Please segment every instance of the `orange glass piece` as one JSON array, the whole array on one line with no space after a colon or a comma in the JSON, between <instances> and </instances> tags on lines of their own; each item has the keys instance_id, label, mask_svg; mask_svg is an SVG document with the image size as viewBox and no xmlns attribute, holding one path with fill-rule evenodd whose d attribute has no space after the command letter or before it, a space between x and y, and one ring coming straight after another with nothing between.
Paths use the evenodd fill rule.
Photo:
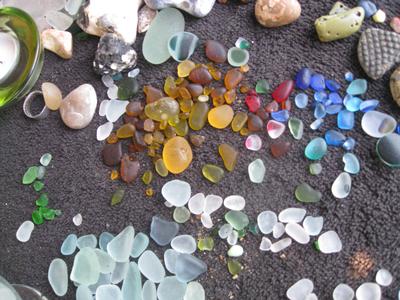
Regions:
<instances>
[{"instance_id":1,"label":"orange glass piece","mask_svg":"<svg viewBox=\"0 0 400 300\"><path fill-rule=\"evenodd\" d=\"M228 90L236 88L243 79L243 75L240 71L239 69L230 69L226 74L224 80L225 86Z\"/></svg>"},{"instance_id":2,"label":"orange glass piece","mask_svg":"<svg viewBox=\"0 0 400 300\"><path fill-rule=\"evenodd\" d=\"M177 174L181 173L188 168L193 158L192 150L189 144L185 138L177 136L170 139L164 146L162 155L164 163L169 172L174 173L172 174Z\"/></svg>"},{"instance_id":3,"label":"orange glass piece","mask_svg":"<svg viewBox=\"0 0 400 300\"><path fill-rule=\"evenodd\" d=\"M117 137L121 139L128 138L133 136L135 132L135 126L130 123L129 123L122 125L117 131Z\"/></svg>"}]
</instances>

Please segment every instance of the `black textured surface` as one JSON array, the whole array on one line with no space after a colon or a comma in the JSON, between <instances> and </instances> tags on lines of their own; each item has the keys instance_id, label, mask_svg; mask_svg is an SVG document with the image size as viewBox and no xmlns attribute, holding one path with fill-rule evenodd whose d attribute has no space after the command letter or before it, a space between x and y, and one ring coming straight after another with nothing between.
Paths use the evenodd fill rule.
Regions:
<instances>
[{"instance_id":1,"label":"black textured surface","mask_svg":"<svg viewBox=\"0 0 400 300\"><path fill-rule=\"evenodd\" d=\"M155 198L144 197L144 186L139 179L130 186L109 180L109 169L99 160L102 143L95 140L96 128L106 120L96 115L92 123L84 130L75 131L64 127L58 113L52 113L46 120L38 122L25 118L22 112L22 101L0 112L0 181L1 227L0 273L14 283L23 283L38 288L51 299L56 299L47 281L48 266L52 259L61 256L59 249L64 238L73 231L80 235L91 233L99 234L105 230L116 233L132 223L136 230L148 233L151 218L155 213L171 219L172 209L165 208L159 192L162 184L171 179L178 178L189 181L193 192L213 193L224 197L234 193L246 196L247 204L245 210L254 220L259 212L269 209L277 212L289 206L305 207L310 215L321 215L325 217L324 231L332 229L337 231L343 242L343 251L337 254L326 255L315 252L311 243L307 245L294 244L281 254L261 253L258 249L261 238L250 235L241 243L245 249L245 254L240 260L246 268L237 280L232 280L223 261L218 257L226 254L227 244L219 239L212 253L196 253L209 265L209 272L199 279L205 288L208 299L284 299L287 288L304 276L313 280L318 299L330 299L335 285L344 282L356 289L362 282L372 281L379 267L388 268L396 277L392 286L383 289L384 299L395 299L399 284L400 237L398 232L400 204L398 191L399 171L386 168L377 159L374 150L376 140L362 133L358 113L356 129L347 133L358 141L354 153L361 158L362 173L353 177L353 186L350 196L343 200L335 200L330 193L330 185L342 169L342 149L330 149L322 161L323 171L317 178L308 174L308 163L303 154L304 147L312 136L318 136L335 125L335 117L328 117L320 132L313 132L308 128L313 119L311 111L294 109L292 114L299 117L306 123L305 137L300 141L294 141L287 132L282 138L292 142L292 148L288 156L280 159L272 159L269 150L270 139L262 132L264 144L262 151L254 153L245 150L243 144L244 138L227 130L217 131L208 127L202 131L208 137L202 148L194 150L194 160L190 169L182 175L155 179L153 185L157 193ZM365 76L358 64L356 51L359 33L345 40L324 44L317 40L313 24L316 18L328 12L334 1L313 1L302 1L303 12L300 21L287 27L276 29L265 29L257 24L253 15L253 3L243 6L233 4L226 6L217 4L209 16L198 20L185 15L187 30L197 34L202 40L217 39L230 47L240 35L255 42L251 49L250 71L247 76L249 83L255 84L258 79L267 78L274 87L280 82L294 76L299 67L308 66L343 83L343 74L350 69L358 77ZM80 84L91 83L97 90L99 102L106 97L106 90L91 68L97 40L93 38L87 41L75 41L73 59L65 61L47 52L44 68L37 87L44 81L51 81L58 85L65 95ZM45 176L46 190L50 197L50 205L63 210L63 215L54 221L36 227L29 242L22 245L15 238L15 232L22 222L30 218L37 194L30 187L21 185L21 178L26 168L37 163L41 155L48 151L55 157ZM238 165L233 173L228 174L219 185L213 185L203 179L200 171L203 162L222 164L216 148L222 141L237 145L241 153ZM160 87L165 76L174 74L177 63L171 60L160 66L150 66L139 53L140 84L153 84ZM367 97L381 100L380 111L389 112L398 119L399 110L391 98L389 90L389 72L379 81L370 81ZM366 250L377 263L366 279L355 280L349 276L349 258L358 250ZM303 205L295 202L294 189L302 180L319 189L324 194L321 203ZM257 158L262 158L268 167L264 183L257 185L248 182L247 164ZM205 232L198 220L194 219L181 227L180 232L196 236ZM118 187L126 187L125 201L117 207L109 207L111 194ZM390 18L400 11L399 1L378 1ZM72 217L78 213L83 214L83 224L79 227L73 226ZM378 25L366 20L362 28L377 27L390 30L388 25ZM151 167L150 160L141 154L142 172ZM205 62L203 48L199 48L192 59ZM151 242L150 247L161 257L164 250ZM75 289L71 283L66 299L74 299ZM213 218L215 223L222 218L224 209L220 209ZM139 36L134 48L139 49L144 36ZM68 267L72 267L72 257L66 257ZM263 103L270 101L270 97L263 97ZM355 5L356 1L345 1L350 5Z\"/></svg>"}]
</instances>

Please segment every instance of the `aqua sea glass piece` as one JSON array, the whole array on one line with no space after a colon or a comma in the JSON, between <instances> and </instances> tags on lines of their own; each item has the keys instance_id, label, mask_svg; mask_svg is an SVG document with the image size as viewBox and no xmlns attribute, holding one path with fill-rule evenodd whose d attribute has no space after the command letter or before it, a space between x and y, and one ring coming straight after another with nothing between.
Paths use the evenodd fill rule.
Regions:
<instances>
[{"instance_id":1,"label":"aqua sea glass piece","mask_svg":"<svg viewBox=\"0 0 400 300\"><path fill-rule=\"evenodd\" d=\"M197 47L199 43L199 38L195 34L188 32L178 32L171 36L168 42L168 49L169 53L176 61L180 62L189 59L192 55Z\"/></svg>"},{"instance_id":2,"label":"aqua sea glass piece","mask_svg":"<svg viewBox=\"0 0 400 300\"><path fill-rule=\"evenodd\" d=\"M133 241L133 243L131 253L130 255L134 258L135 258L139 257L148 246L149 244L149 239L147 235L141 232L139 232L135 237Z\"/></svg>"},{"instance_id":3,"label":"aqua sea glass piece","mask_svg":"<svg viewBox=\"0 0 400 300\"><path fill-rule=\"evenodd\" d=\"M97 243L97 239L95 235L91 234L87 235L85 235L78 238L77 243L77 247L80 249L82 249L86 247L95 248L96 248Z\"/></svg>"},{"instance_id":4,"label":"aqua sea glass piece","mask_svg":"<svg viewBox=\"0 0 400 300\"><path fill-rule=\"evenodd\" d=\"M191 281L195 279L199 276L207 271L207 265L200 259L192 255L183 253L178 256L176 260L175 271L177 278L180 282L187 282Z\"/></svg>"},{"instance_id":5,"label":"aqua sea glass piece","mask_svg":"<svg viewBox=\"0 0 400 300\"><path fill-rule=\"evenodd\" d=\"M116 262L115 267L111 275L111 283L116 284L118 284L125 279L126 276L129 268L129 261L121 263L117 263Z\"/></svg>"},{"instance_id":6,"label":"aqua sea glass piece","mask_svg":"<svg viewBox=\"0 0 400 300\"><path fill-rule=\"evenodd\" d=\"M343 148L347 151L352 151L354 149L356 142L353 138L349 137L350 138L347 138L345 142L344 142L342 146L343 146Z\"/></svg>"},{"instance_id":7,"label":"aqua sea glass piece","mask_svg":"<svg viewBox=\"0 0 400 300\"><path fill-rule=\"evenodd\" d=\"M391 116L387 114L381 112L375 111L369 111L364 114L361 121L361 126L364 132L370 136L377 138L380 138L386 135L392 133L396 129L397 123L395 119Z\"/></svg>"},{"instance_id":8,"label":"aqua sea glass piece","mask_svg":"<svg viewBox=\"0 0 400 300\"><path fill-rule=\"evenodd\" d=\"M122 285L122 290L121 288L123 299L138 300L142 300L142 285L141 274L139 270L138 265L134 262L130 262L129 265L127 273Z\"/></svg>"},{"instance_id":9,"label":"aqua sea glass piece","mask_svg":"<svg viewBox=\"0 0 400 300\"><path fill-rule=\"evenodd\" d=\"M328 145L336 147L341 147L345 141L346 139L346 138L341 132L334 130L328 130L325 134L325 140Z\"/></svg>"},{"instance_id":10,"label":"aqua sea glass piece","mask_svg":"<svg viewBox=\"0 0 400 300\"><path fill-rule=\"evenodd\" d=\"M45 153L45 155L44 153L40 159L40 161L41 165L47 167L50 163L52 159L52 155L49 153Z\"/></svg>"},{"instance_id":11,"label":"aqua sea glass piece","mask_svg":"<svg viewBox=\"0 0 400 300\"><path fill-rule=\"evenodd\" d=\"M344 172L342 172L335 180L332 185L331 189L333 196L339 199L341 199L345 198L350 194L352 182L351 177L348 173Z\"/></svg>"},{"instance_id":12,"label":"aqua sea glass piece","mask_svg":"<svg viewBox=\"0 0 400 300\"><path fill-rule=\"evenodd\" d=\"M170 243L172 239L176 236L179 230L179 226L177 223L164 220L157 216L153 216L151 224L150 235L150 236L158 245L163 246L164 246Z\"/></svg>"},{"instance_id":13,"label":"aqua sea glass piece","mask_svg":"<svg viewBox=\"0 0 400 300\"><path fill-rule=\"evenodd\" d=\"M93 296L91 290L85 285L79 285L76 291L76 300L93 300Z\"/></svg>"},{"instance_id":14,"label":"aqua sea glass piece","mask_svg":"<svg viewBox=\"0 0 400 300\"><path fill-rule=\"evenodd\" d=\"M361 95L367 92L368 84L367 80L363 79L356 79L351 82L346 91L349 94L354 96L355 95Z\"/></svg>"},{"instance_id":15,"label":"aqua sea glass piece","mask_svg":"<svg viewBox=\"0 0 400 300\"><path fill-rule=\"evenodd\" d=\"M172 249L167 249L164 253L164 263L166 268L170 273L175 274L176 262L177 259L180 254L180 253Z\"/></svg>"},{"instance_id":16,"label":"aqua sea glass piece","mask_svg":"<svg viewBox=\"0 0 400 300\"><path fill-rule=\"evenodd\" d=\"M326 154L327 150L327 144L325 140L322 138L319 137L312 139L308 144L305 149L305 155L308 159L313 160L318 160L320 159Z\"/></svg>"},{"instance_id":17,"label":"aqua sea glass piece","mask_svg":"<svg viewBox=\"0 0 400 300\"><path fill-rule=\"evenodd\" d=\"M70 279L76 283L89 286L90 285L96 284L100 276L100 266L98 261L97 256L93 248L85 247L76 254L70 276Z\"/></svg>"},{"instance_id":18,"label":"aqua sea glass piece","mask_svg":"<svg viewBox=\"0 0 400 300\"><path fill-rule=\"evenodd\" d=\"M165 276L165 270L160 260L153 251L147 250L140 256L140 257L138 261L138 266L140 271L145 277L153 282L158 283L162 281Z\"/></svg>"},{"instance_id":19,"label":"aqua sea glass piece","mask_svg":"<svg viewBox=\"0 0 400 300\"><path fill-rule=\"evenodd\" d=\"M379 105L379 101L374 99L370 99L372 100L366 100L361 102L359 107L360 111L364 112L364 113L372 110L376 110L374 109Z\"/></svg>"},{"instance_id":20,"label":"aqua sea glass piece","mask_svg":"<svg viewBox=\"0 0 400 300\"><path fill-rule=\"evenodd\" d=\"M246 50L250 48L251 44L249 41L241 37L240 36L237 40L236 39L235 46L242 49L246 49Z\"/></svg>"},{"instance_id":21,"label":"aqua sea glass piece","mask_svg":"<svg viewBox=\"0 0 400 300\"><path fill-rule=\"evenodd\" d=\"M152 22L147 32L143 41L142 48L142 52L145 59L149 62L153 64L160 64L166 61L170 56L168 49L168 42L171 37L176 33L184 31L185 23L184 18L181 12L174 8L165 8L159 12L155 18Z\"/></svg>"},{"instance_id":22,"label":"aqua sea glass piece","mask_svg":"<svg viewBox=\"0 0 400 300\"><path fill-rule=\"evenodd\" d=\"M115 262L108 253L100 249L95 249L95 252L97 256L100 267L100 272L103 274L110 274L112 273L114 269L116 264Z\"/></svg>"},{"instance_id":23,"label":"aqua sea glass piece","mask_svg":"<svg viewBox=\"0 0 400 300\"><path fill-rule=\"evenodd\" d=\"M333 104L328 106L324 109L326 109L326 113L330 115L334 115L339 113L343 108L343 106L341 105L335 104Z\"/></svg>"},{"instance_id":24,"label":"aqua sea glass piece","mask_svg":"<svg viewBox=\"0 0 400 300\"><path fill-rule=\"evenodd\" d=\"M325 107L323 104L319 103L318 102L315 106L314 113L314 117L317 119L324 118L326 116L326 112Z\"/></svg>"},{"instance_id":25,"label":"aqua sea glass piece","mask_svg":"<svg viewBox=\"0 0 400 300\"><path fill-rule=\"evenodd\" d=\"M347 110L343 110L339 112L337 118L337 123L339 128L345 130L349 130L353 129L355 120L354 113Z\"/></svg>"},{"instance_id":26,"label":"aqua sea glass piece","mask_svg":"<svg viewBox=\"0 0 400 300\"><path fill-rule=\"evenodd\" d=\"M392 133L380 138L376 145L376 151L381 161L389 167L398 168L400 167L400 135Z\"/></svg>"},{"instance_id":27,"label":"aqua sea glass piece","mask_svg":"<svg viewBox=\"0 0 400 300\"><path fill-rule=\"evenodd\" d=\"M300 93L296 95L295 99L295 103L298 108L302 109L306 107L308 103L308 97L307 95L303 93Z\"/></svg>"},{"instance_id":28,"label":"aqua sea glass piece","mask_svg":"<svg viewBox=\"0 0 400 300\"><path fill-rule=\"evenodd\" d=\"M123 262L128 261L131 251L134 238L134 230L133 226L128 226L123 230L116 236L107 244L107 251L110 256L117 262Z\"/></svg>"},{"instance_id":29,"label":"aqua sea glass piece","mask_svg":"<svg viewBox=\"0 0 400 300\"><path fill-rule=\"evenodd\" d=\"M104 232L100 234L99 239L99 246L101 250L106 251L107 251L107 246L108 244L114 237L115 236L108 232Z\"/></svg>"},{"instance_id":30,"label":"aqua sea glass piece","mask_svg":"<svg viewBox=\"0 0 400 300\"><path fill-rule=\"evenodd\" d=\"M69 234L63 242L61 248L61 254L66 256L71 255L74 253L77 247L77 238L76 234Z\"/></svg>"},{"instance_id":31,"label":"aqua sea glass piece","mask_svg":"<svg viewBox=\"0 0 400 300\"><path fill-rule=\"evenodd\" d=\"M175 276L167 276L169 277L165 277L158 287L157 292L158 300L162 300L183 299L184 296L186 291L187 285L186 283L179 281L177 277Z\"/></svg>"},{"instance_id":32,"label":"aqua sea glass piece","mask_svg":"<svg viewBox=\"0 0 400 300\"><path fill-rule=\"evenodd\" d=\"M149 280L145 280L147 281L143 284L142 292L142 296L144 300L157 300L157 292L155 284Z\"/></svg>"},{"instance_id":33,"label":"aqua sea glass piece","mask_svg":"<svg viewBox=\"0 0 400 300\"><path fill-rule=\"evenodd\" d=\"M48 279L51 286L55 294L60 297L64 296L67 292L68 288L68 272L67 265L62 259L58 258L55 258L50 264L48 272Z\"/></svg>"},{"instance_id":34,"label":"aqua sea glass piece","mask_svg":"<svg viewBox=\"0 0 400 300\"><path fill-rule=\"evenodd\" d=\"M362 100L358 97L350 97L344 100L344 104L347 110L351 112L356 112L360 110L360 106L362 102Z\"/></svg>"},{"instance_id":35,"label":"aqua sea glass piece","mask_svg":"<svg viewBox=\"0 0 400 300\"><path fill-rule=\"evenodd\" d=\"M249 53L247 50L235 47L229 48L227 56L229 64L234 67L239 67L244 65L247 64L247 63L249 59Z\"/></svg>"},{"instance_id":36,"label":"aqua sea glass piece","mask_svg":"<svg viewBox=\"0 0 400 300\"><path fill-rule=\"evenodd\" d=\"M347 153L343 156L342 160L344 163L344 171L351 174L358 174L360 170L360 164L358 158L352 153Z\"/></svg>"}]
</instances>

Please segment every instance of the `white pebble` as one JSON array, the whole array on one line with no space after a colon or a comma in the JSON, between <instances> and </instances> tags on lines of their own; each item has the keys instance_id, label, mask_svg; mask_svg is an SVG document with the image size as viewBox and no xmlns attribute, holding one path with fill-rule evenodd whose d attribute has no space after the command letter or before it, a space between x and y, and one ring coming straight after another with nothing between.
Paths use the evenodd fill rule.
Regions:
<instances>
[{"instance_id":1,"label":"white pebble","mask_svg":"<svg viewBox=\"0 0 400 300\"><path fill-rule=\"evenodd\" d=\"M231 210L240 211L244 209L245 205L245 200L242 196L238 195L233 195L226 197L224 200L224 206L229 209Z\"/></svg>"},{"instance_id":2,"label":"white pebble","mask_svg":"<svg viewBox=\"0 0 400 300\"><path fill-rule=\"evenodd\" d=\"M205 202L204 213L209 215L219 209L222 205L223 201L222 197L215 195L207 195L205 199Z\"/></svg>"},{"instance_id":3,"label":"white pebble","mask_svg":"<svg viewBox=\"0 0 400 300\"><path fill-rule=\"evenodd\" d=\"M185 234L187 235L180 235L173 238L171 242L171 247L176 251L180 253L184 253L191 254L195 252L196 250L196 240L190 235Z\"/></svg>"},{"instance_id":4,"label":"white pebble","mask_svg":"<svg viewBox=\"0 0 400 300\"><path fill-rule=\"evenodd\" d=\"M305 299L306 300L318 300L318 298L315 293L312 293L308 295Z\"/></svg>"},{"instance_id":5,"label":"white pebble","mask_svg":"<svg viewBox=\"0 0 400 300\"><path fill-rule=\"evenodd\" d=\"M309 236L306 232L302 226L296 223L288 223L285 228L286 233L293 239L297 242L301 244L306 244L310 241L310 237Z\"/></svg>"},{"instance_id":6,"label":"white pebble","mask_svg":"<svg viewBox=\"0 0 400 300\"><path fill-rule=\"evenodd\" d=\"M287 290L286 295L290 300L302 300L306 299L307 296L311 294L314 288L313 282L307 278L303 278L294 284Z\"/></svg>"},{"instance_id":7,"label":"white pebble","mask_svg":"<svg viewBox=\"0 0 400 300\"><path fill-rule=\"evenodd\" d=\"M270 252L276 253L281 251L290 246L292 242L292 239L290 238L284 238L272 244L270 250L272 251Z\"/></svg>"},{"instance_id":8,"label":"white pebble","mask_svg":"<svg viewBox=\"0 0 400 300\"><path fill-rule=\"evenodd\" d=\"M322 229L323 225L323 217L317 217L307 216L304 220L303 222L303 226L306 232L311 236L315 236L319 235Z\"/></svg>"},{"instance_id":9,"label":"white pebble","mask_svg":"<svg viewBox=\"0 0 400 300\"><path fill-rule=\"evenodd\" d=\"M108 109L109 103L110 105L110 100L108 100L106 99L102 101L99 106L99 115L101 116L105 116Z\"/></svg>"},{"instance_id":10,"label":"white pebble","mask_svg":"<svg viewBox=\"0 0 400 300\"><path fill-rule=\"evenodd\" d=\"M392 283L393 279L393 277L391 273L386 269L381 269L377 272L375 280L378 284L385 287L390 285Z\"/></svg>"},{"instance_id":11,"label":"white pebble","mask_svg":"<svg viewBox=\"0 0 400 300\"><path fill-rule=\"evenodd\" d=\"M189 209L192 214L199 215L203 213L204 212L205 202L205 195L202 193L197 193L189 199L188 206Z\"/></svg>"},{"instance_id":12,"label":"white pebble","mask_svg":"<svg viewBox=\"0 0 400 300\"><path fill-rule=\"evenodd\" d=\"M109 99L113 100L118 98L118 85L117 87L114 83L113 85L109 87L107 91L107 95L109 98Z\"/></svg>"},{"instance_id":13,"label":"white pebble","mask_svg":"<svg viewBox=\"0 0 400 300\"><path fill-rule=\"evenodd\" d=\"M136 68L128 72L128 77L133 78L134 78L140 73L140 69L138 68Z\"/></svg>"},{"instance_id":14,"label":"white pebble","mask_svg":"<svg viewBox=\"0 0 400 300\"><path fill-rule=\"evenodd\" d=\"M228 256L233 257L239 257L243 255L244 251L243 247L240 245L233 245L228 251L228 253L227 251Z\"/></svg>"},{"instance_id":15,"label":"white pebble","mask_svg":"<svg viewBox=\"0 0 400 300\"><path fill-rule=\"evenodd\" d=\"M262 251L269 251L271 247L272 243L271 240L266 237L262 237L262 238L259 248Z\"/></svg>"},{"instance_id":16,"label":"white pebble","mask_svg":"<svg viewBox=\"0 0 400 300\"><path fill-rule=\"evenodd\" d=\"M180 180L171 180L164 184L161 190L162 195L166 201L177 207L180 207L185 205L189 200L191 196L191 188L190 184L184 181Z\"/></svg>"},{"instance_id":17,"label":"white pebble","mask_svg":"<svg viewBox=\"0 0 400 300\"><path fill-rule=\"evenodd\" d=\"M225 239L232 233L233 229L232 225L228 224L223 224L225 225L221 226L218 232L218 234L221 239Z\"/></svg>"},{"instance_id":18,"label":"white pebble","mask_svg":"<svg viewBox=\"0 0 400 300\"><path fill-rule=\"evenodd\" d=\"M279 221L283 223L290 223L288 222L294 223L298 223L302 221L306 213L306 210L301 208L287 208L280 212L278 216Z\"/></svg>"},{"instance_id":19,"label":"white pebble","mask_svg":"<svg viewBox=\"0 0 400 300\"><path fill-rule=\"evenodd\" d=\"M281 223L279 222L275 224L273 228L273 236L275 239L279 239L285 232L285 226Z\"/></svg>"},{"instance_id":20,"label":"white pebble","mask_svg":"<svg viewBox=\"0 0 400 300\"><path fill-rule=\"evenodd\" d=\"M237 231L233 230L228 236L227 238L227 242L228 244L233 246L234 245L237 243L239 235Z\"/></svg>"},{"instance_id":21,"label":"white pebble","mask_svg":"<svg viewBox=\"0 0 400 300\"><path fill-rule=\"evenodd\" d=\"M352 300L354 297L354 291L349 285L345 284L340 284L334 289L333 294L333 300Z\"/></svg>"},{"instance_id":22,"label":"white pebble","mask_svg":"<svg viewBox=\"0 0 400 300\"><path fill-rule=\"evenodd\" d=\"M318 245L321 252L327 254L339 252L342 250L342 243L338 235L335 231L328 231L319 236L318 241Z\"/></svg>"},{"instance_id":23,"label":"white pebble","mask_svg":"<svg viewBox=\"0 0 400 300\"><path fill-rule=\"evenodd\" d=\"M110 135L113 129L113 123L109 122L104 123L106 124L101 125L97 128L96 137L98 141L102 141L108 138Z\"/></svg>"},{"instance_id":24,"label":"white pebble","mask_svg":"<svg viewBox=\"0 0 400 300\"><path fill-rule=\"evenodd\" d=\"M83 219L81 214L79 212L78 214L74 216L72 220L75 226L80 226L82 223Z\"/></svg>"},{"instance_id":25,"label":"white pebble","mask_svg":"<svg viewBox=\"0 0 400 300\"><path fill-rule=\"evenodd\" d=\"M260 230L263 234L268 234L272 232L273 230L274 225L277 223L277 217L275 213L271 211L264 211L260 213L257 218L257 224Z\"/></svg>"},{"instance_id":26,"label":"white pebble","mask_svg":"<svg viewBox=\"0 0 400 300\"><path fill-rule=\"evenodd\" d=\"M18 241L22 242L26 242L29 241L32 232L34 228L34 226L33 222L32 222L28 220L28 221L23 222L18 229L16 233L16 237Z\"/></svg>"},{"instance_id":27,"label":"white pebble","mask_svg":"<svg viewBox=\"0 0 400 300\"><path fill-rule=\"evenodd\" d=\"M106 117L109 122L115 122L125 113L126 109L126 107L129 103L129 101L115 100L110 100L107 108Z\"/></svg>"},{"instance_id":28,"label":"white pebble","mask_svg":"<svg viewBox=\"0 0 400 300\"><path fill-rule=\"evenodd\" d=\"M211 218L210 215L204 213L202 214L201 215L201 220L202 224L205 228L209 228L208 229L213 227L213 223Z\"/></svg>"},{"instance_id":29,"label":"white pebble","mask_svg":"<svg viewBox=\"0 0 400 300\"><path fill-rule=\"evenodd\" d=\"M366 282L357 288L356 293L356 299L359 300L380 300L381 298L381 289L379 285L375 283L370 282Z\"/></svg>"},{"instance_id":30,"label":"white pebble","mask_svg":"<svg viewBox=\"0 0 400 300\"><path fill-rule=\"evenodd\" d=\"M109 88L115 85L112 76L108 75L103 75L101 78L102 81L105 87Z\"/></svg>"}]
</instances>

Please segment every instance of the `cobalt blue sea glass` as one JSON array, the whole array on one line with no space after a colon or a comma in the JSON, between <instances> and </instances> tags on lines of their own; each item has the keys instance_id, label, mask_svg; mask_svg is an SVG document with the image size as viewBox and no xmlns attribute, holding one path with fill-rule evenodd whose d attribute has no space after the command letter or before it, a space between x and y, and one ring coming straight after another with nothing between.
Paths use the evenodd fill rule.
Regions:
<instances>
[{"instance_id":1,"label":"cobalt blue sea glass","mask_svg":"<svg viewBox=\"0 0 400 300\"><path fill-rule=\"evenodd\" d=\"M289 118L289 111L287 110L282 110L275 112L271 112L271 117L275 120L279 122L286 122Z\"/></svg>"},{"instance_id":2,"label":"cobalt blue sea glass","mask_svg":"<svg viewBox=\"0 0 400 300\"><path fill-rule=\"evenodd\" d=\"M311 82L311 78L313 73L311 69L307 68L303 68L297 73L296 78L296 87L301 89L305 90L309 88Z\"/></svg>"},{"instance_id":3,"label":"cobalt blue sea glass","mask_svg":"<svg viewBox=\"0 0 400 300\"><path fill-rule=\"evenodd\" d=\"M324 91L319 91L315 93L314 92L314 97L315 101L323 103L328 99L328 96L326 92Z\"/></svg>"},{"instance_id":4,"label":"cobalt blue sea glass","mask_svg":"<svg viewBox=\"0 0 400 300\"><path fill-rule=\"evenodd\" d=\"M321 91L325 89L325 79L323 75L319 74L314 74L311 78L311 82L310 84L312 89L316 91Z\"/></svg>"},{"instance_id":5,"label":"cobalt blue sea glass","mask_svg":"<svg viewBox=\"0 0 400 300\"><path fill-rule=\"evenodd\" d=\"M376 13L377 9L376 5L371 1L364 0L360 0L357 5L363 7L365 12L365 16L366 18L370 18L372 16Z\"/></svg>"},{"instance_id":6,"label":"cobalt blue sea glass","mask_svg":"<svg viewBox=\"0 0 400 300\"><path fill-rule=\"evenodd\" d=\"M332 92L336 92L340 89L340 85L337 81L328 79L325 83L327 88Z\"/></svg>"},{"instance_id":7,"label":"cobalt blue sea glass","mask_svg":"<svg viewBox=\"0 0 400 300\"><path fill-rule=\"evenodd\" d=\"M338 93L333 92L329 94L329 100L330 100L332 104L341 104L343 103L343 99L342 98Z\"/></svg>"},{"instance_id":8,"label":"cobalt blue sea glass","mask_svg":"<svg viewBox=\"0 0 400 300\"><path fill-rule=\"evenodd\" d=\"M346 141L346 137L340 132L335 130L328 130L325 134L325 139L327 144L331 146L338 147L342 146L345 141Z\"/></svg>"},{"instance_id":9,"label":"cobalt blue sea glass","mask_svg":"<svg viewBox=\"0 0 400 300\"><path fill-rule=\"evenodd\" d=\"M360 107L360 111L364 112L364 113L375 109L379 104L379 101L374 99L370 100L366 100L361 103L359 109Z\"/></svg>"}]
</instances>

